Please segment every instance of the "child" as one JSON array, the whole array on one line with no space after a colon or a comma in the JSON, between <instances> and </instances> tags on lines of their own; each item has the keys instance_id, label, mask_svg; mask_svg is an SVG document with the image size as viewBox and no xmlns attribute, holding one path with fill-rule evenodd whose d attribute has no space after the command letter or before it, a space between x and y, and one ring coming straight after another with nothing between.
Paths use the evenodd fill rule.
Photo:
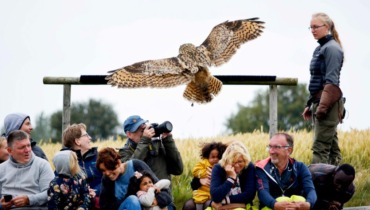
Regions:
<instances>
[{"instance_id":1,"label":"child","mask_svg":"<svg viewBox=\"0 0 370 210\"><path fill-rule=\"evenodd\" d=\"M76 153L70 150L63 150L65 151L60 151L54 156L53 161L57 175L51 182L48 191L48 209L56 209L54 210L62 209L66 210L68 209L87 210L90 205L89 188L84 175L80 167L79 166Z\"/></svg>"},{"instance_id":2,"label":"child","mask_svg":"<svg viewBox=\"0 0 370 210\"><path fill-rule=\"evenodd\" d=\"M194 167L192 171L193 176L197 178L202 179L207 178L210 182L212 167L219 162L227 146L220 142L213 142L204 144L201 150L201 160ZM208 205L204 206L206 202L211 200L210 191L210 184L207 185L203 185L196 190L193 191L193 199L196 205L196 210L204 209Z\"/></svg>"},{"instance_id":3,"label":"child","mask_svg":"<svg viewBox=\"0 0 370 210\"><path fill-rule=\"evenodd\" d=\"M170 183L169 179L162 179L154 184L151 174L145 171L139 172L135 171L135 175L130 178L130 182L128 188L128 195L136 194L139 199L140 203L143 207L144 210L158 210L162 209L163 210L167 209L167 206L172 202L172 198L166 195L169 194L160 194L160 191L163 190L169 189Z\"/></svg>"}]
</instances>

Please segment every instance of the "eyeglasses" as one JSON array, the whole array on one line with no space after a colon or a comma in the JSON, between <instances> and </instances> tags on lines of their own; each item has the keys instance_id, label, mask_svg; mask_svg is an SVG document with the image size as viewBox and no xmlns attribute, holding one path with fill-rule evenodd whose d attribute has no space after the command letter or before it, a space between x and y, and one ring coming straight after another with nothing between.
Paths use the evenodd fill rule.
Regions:
<instances>
[{"instance_id":1,"label":"eyeglasses","mask_svg":"<svg viewBox=\"0 0 370 210\"><path fill-rule=\"evenodd\" d=\"M325 26L326 25L317 26L316 25L308 27L309 30L316 30L321 27Z\"/></svg>"},{"instance_id":2,"label":"eyeglasses","mask_svg":"<svg viewBox=\"0 0 370 210\"><path fill-rule=\"evenodd\" d=\"M268 145L267 144L266 149L271 150L269 149L279 150L283 148L288 148L292 146L286 145L288 146L274 145Z\"/></svg>"},{"instance_id":3,"label":"eyeglasses","mask_svg":"<svg viewBox=\"0 0 370 210\"><path fill-rule=\"evenodd\" d=\"M81 138L86 136L89 137L91 136L87 133L83 134L79 137Z\"/></svg>"},{"instance_id":4,"label":"eyeglasses","mask_svg":"<svg viewBox=\"0 0 370 210\"><path fill-rule=\"evenodd\" d=\"M235 162L232 162L232 164L233 166L237 164L240 165L244 164L246 162L243 160L239 160Z\"/></svg>"}]
</instances>

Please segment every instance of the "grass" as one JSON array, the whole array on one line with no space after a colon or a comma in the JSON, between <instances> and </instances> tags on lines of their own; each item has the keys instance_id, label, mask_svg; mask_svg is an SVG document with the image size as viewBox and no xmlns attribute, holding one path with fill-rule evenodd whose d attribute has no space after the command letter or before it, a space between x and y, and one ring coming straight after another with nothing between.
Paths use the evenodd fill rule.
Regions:
<instances>
[{"instance_id":1,"label":"grass","mask_svg":"<svg viewBox=\"0 0 370 210\"><path fill-rule=\"evenodd\" d=\"M173 186L173 194L177 208L181 209L184 202L192 197L192 192L190 186L190 182L192 178L191 172L192 168L199 159L200 143L215 141L227 142L233 140L239 140L243 142L249 150L253 161L260 160L266 158L268 154L265 148L269 140L269 133L257 132L225 136L219 136L211 138L185 139L176 139L176 144L182 156L184 167L183 175L177 176L173 176L172 180ZM339 142L343 158L342 162L352 164L356 170L356 176L355 181L356 191L353 197L344 207L363 206L370 206L370 151L369 142L370 130L351 130L346 132L338 131ZM292 153L292 157L303 162L308 165L312 156L312 152L310 149L312 145L312 132L299 131L297 132L291 132L295 140L294 152ZM51 162L53 155L62 148L60 143L56 144L51 143L41 142L41 146ZM100 148L109 147L118 148L122 147L126 141L122 139L115 140L97 141L92 144Z\"/></svg>"}]
</instances>

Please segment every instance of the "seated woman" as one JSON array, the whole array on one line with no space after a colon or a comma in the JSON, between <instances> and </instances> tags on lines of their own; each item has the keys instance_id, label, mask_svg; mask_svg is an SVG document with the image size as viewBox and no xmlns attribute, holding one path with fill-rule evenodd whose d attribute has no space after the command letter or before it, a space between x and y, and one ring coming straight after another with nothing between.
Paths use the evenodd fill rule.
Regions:
<instances>
[{"instance_id":1,"label":"seated woman","mask_svg":"<svg viewBox=\"0 0 370 210\"><path fill-rule=\"evenodd\" d=\"M103 209L115 210L132 209L141 209L140 203L138 197L135 195L128 195L127 192L130 178L135 175L135 171L146 171L151 174L151 175L156 183L158 179L146 163L140 160L133 159L123 163L121 161L121 157L115 149L111 148L105 148L99 151L97 160L96 164L98 169L103 173L100 198L100 208ZM166 191L162 191L158 193L157 200L158 205L160 205L161 199L160 201L161 196L168 198L169 196L171 199L171 195Z\"/></svg>"},{"instance_id":2,"label":"seated woman","mask_svg":"<svg viewBox=\"0 0 370 210\"><path fill-rule=\"evenodd\" d=\"M255 168L251 161L250 154L241 141L233 141L226 149L219 163L214 166L212 171L210 192L212 200L211 206L216 209L220 208L222 206L230 204L240 204L240 207L245 208L247 204L253 205L251 204L256 194L255 177Z\"/></svg>"}]
</instances>

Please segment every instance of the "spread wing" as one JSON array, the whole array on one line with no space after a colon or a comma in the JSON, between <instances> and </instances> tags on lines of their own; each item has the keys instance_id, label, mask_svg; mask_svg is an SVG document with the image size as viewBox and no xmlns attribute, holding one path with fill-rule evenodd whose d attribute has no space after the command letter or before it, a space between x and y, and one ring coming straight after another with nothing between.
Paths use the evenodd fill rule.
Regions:
<instances>
[{"instance_id":1,"label":"spread wing","mask_svg":"<svg viewBox=\"0 0 370 210\"><path fill-rule=\"evenodd\" d=\"M188 71L184 70L179 62L178 58L174 57L162 59L142 61L122 68L107 72L111 74L104 79L108 80L108 84L113 86L129 88L150 87L172 87L183 84L189 82L191 78L188 76Z\"/></svg>"},{"instance_id":2,"label":"spread wing","mask_svg":"<svg viewBox=\"0 0 370 210\"><path fill-rule=\"evenodd\" d=\"M244 43L248 41L256 38L262 34L264 27L264 22L257 20L260 18L253 18L249 19L239 20L229 22L229 20L215 26L207 38L198 48L201 52L205 53L210 60L210 65L218 66L229 61L231 57L235 54L238 48Z\"/></svg>"}]
</instances>

